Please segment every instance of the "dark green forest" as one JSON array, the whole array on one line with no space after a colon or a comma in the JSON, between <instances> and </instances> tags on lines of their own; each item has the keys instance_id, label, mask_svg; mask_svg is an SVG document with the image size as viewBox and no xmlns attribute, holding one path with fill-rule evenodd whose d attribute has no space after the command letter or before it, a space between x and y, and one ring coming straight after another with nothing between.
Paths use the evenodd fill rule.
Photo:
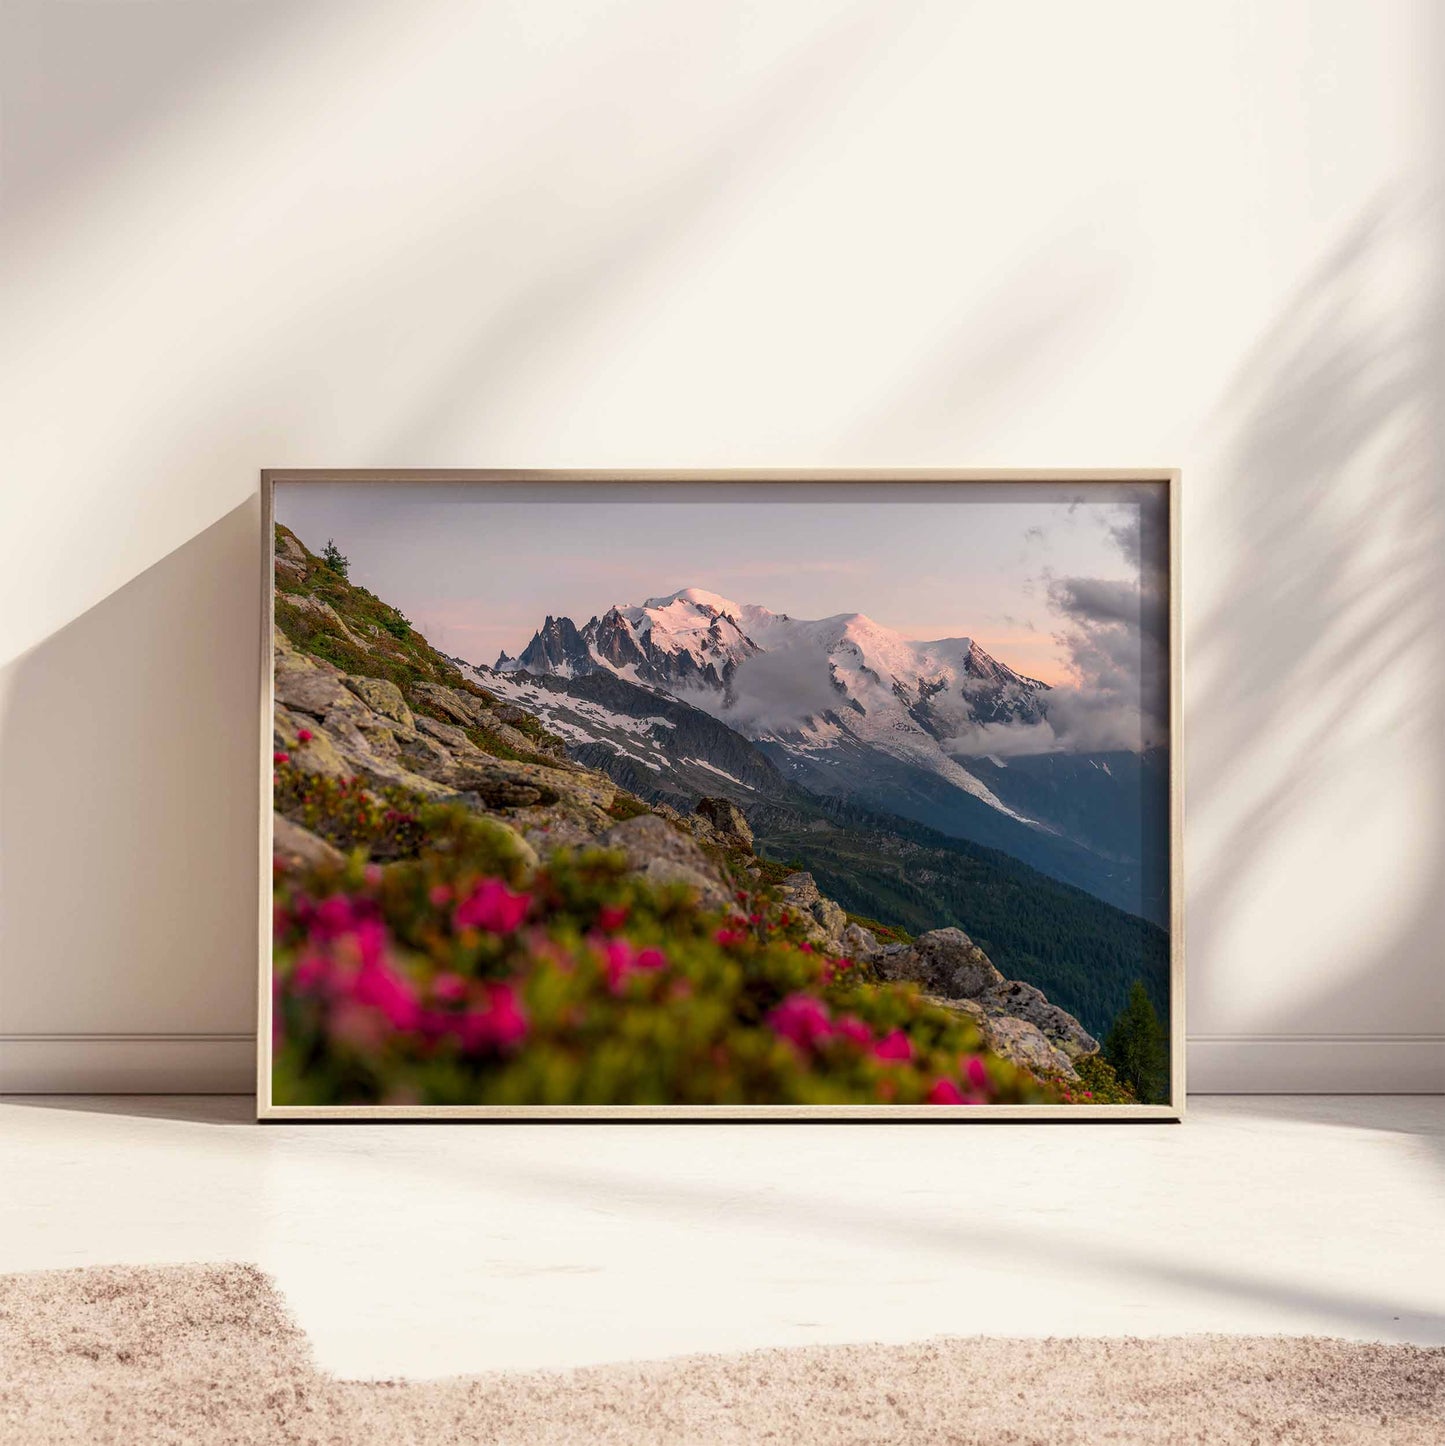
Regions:
<instances>
[{"instance_id":1,"label":"dark green forest","mask_svg":"<svg viewBox=\"0 0 1445 1446\"><path fill-rule=\"evenodd\" d=\"M849 910L916 933L951 925L965 929L1006 976L1033 984L1102 1040L1128 1002L1131 987L1138 979L1161 1018L1169 1017L1169 940L1164 930L1032 869L1001 852L941 835L921 826L824 803L837 822L788 818L782 809L757 832L760 851L779 861L794 861L814 874L821 889Z\"/></svg>"}]
</instances>

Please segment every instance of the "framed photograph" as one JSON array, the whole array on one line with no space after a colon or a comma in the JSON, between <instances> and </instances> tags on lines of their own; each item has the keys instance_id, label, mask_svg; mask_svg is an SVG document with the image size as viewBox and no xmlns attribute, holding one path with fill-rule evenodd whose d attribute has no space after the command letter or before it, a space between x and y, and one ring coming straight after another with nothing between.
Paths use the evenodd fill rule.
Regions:
<instances>
[{"instance_id":1,"label":"framed photograph","mask_svg":"<svg viewBox=\"0 0 1445 1446\"><path fill-rule=\"evenodd\" d=\"M1184 1100L1177 472L491 472L271 471L263 474L262 867L258 1113L262 1119L1179 1119Z\"/></svg>"}]
</instances>

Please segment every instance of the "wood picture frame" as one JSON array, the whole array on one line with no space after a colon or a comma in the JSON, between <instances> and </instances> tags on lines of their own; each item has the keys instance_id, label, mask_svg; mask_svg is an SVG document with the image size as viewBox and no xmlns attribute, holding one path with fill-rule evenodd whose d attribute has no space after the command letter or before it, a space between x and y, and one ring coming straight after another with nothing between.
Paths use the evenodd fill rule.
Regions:
<instances>
[{"instance_id":1,"label":"wood picture frame","mask_svg":"<svg viewBox=\"0 0 1445 1446\"><path fill-rule=\"evenodd\" d=\"M836 1120L961 1122L999 1120L1178 1121L1185 1101L1182 644L1180 609L1180 475L1177 469L1090 469L603 470L461 469L389 470L271 469L261 473L262 662L260 684L259 912L257 1114L260 1121L338 1120L799 1121ZM1068 490L1089 501L1138 493L1142 503L1162 508L1158 551L1165 567L1164 594L1153 602L1166 638L1158 660L1168 671L1160 692L1167 761L1160 765L1166 782L1168 859L1158 863L1168 900L1157 904L1167 928L1167 1095L1153 1103L1042 1102L910 1103L863 1102L573 1103L442 1103L398 1098L310 1103L275 1096L273 921L273 805L276 759L287 756L278 746L275 675L277 491L327 486L366 496L378 488L525 488L542 507L557 487L600 497L663 488L727 489L784 487L791 497L881 488L880 504L891 495L948 495L948 489L998 489L1019 497L1029 483L1055 497ZM303 538L309 569L320 538ZM1029 825L1045 832L1053 826L1026 818Z\"/></svg>"}]
</instances>

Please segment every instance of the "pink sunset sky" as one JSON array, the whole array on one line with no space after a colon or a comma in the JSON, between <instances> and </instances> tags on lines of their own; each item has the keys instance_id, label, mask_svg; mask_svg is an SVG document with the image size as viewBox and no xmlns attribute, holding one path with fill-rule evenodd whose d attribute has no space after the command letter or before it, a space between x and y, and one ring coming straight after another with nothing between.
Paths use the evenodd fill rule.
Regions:
<instances>
[{"instance_id":1,"label":"pink sunset sky","mask_svg":"<svg viewBox=\"0 0 1445 1446\"><path fill-rule=\"evenodd\" d=\"M633 604L692 585L804 619L858 611L914 640L967 635L1016 670L1054 684L1073 680L1070 651L1049 596L1052 578L1082 578L1135 583L1140 569L1119 544L1119 531L1140 515L1140 488L1046 484L451 484L278 484L275 515L316 552L332 537L351 562L351 578L402 610L436 647L472 662L493 664L501 650L517 655L548 614L570 616L579 626L614 603Z\"/></svg>"}]
</instances>

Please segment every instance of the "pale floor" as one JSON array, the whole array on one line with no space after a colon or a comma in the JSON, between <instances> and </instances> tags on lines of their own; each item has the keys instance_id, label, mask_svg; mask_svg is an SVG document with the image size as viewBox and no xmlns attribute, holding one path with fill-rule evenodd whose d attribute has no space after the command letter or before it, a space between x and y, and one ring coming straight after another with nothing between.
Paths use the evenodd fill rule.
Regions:
<instances>
[{"instance_id":1,"label":"pale floor","mask_svg":"<svg viewBox=\"0 0 1445 1446\"><path fill-rule=\"evenodd\" d=\"M608 1125L251 1125L248 1099L12 1098L0 1104L0 1272L114 1263L250 1260L276 1277L327 1368L343 1374L424 1376L523 1366L556 1366L799 1343L920 1340L938 1334L1294 1333L1445 1344L1445 1102L1433 1097L1196 1099L1184 1125L768 1126Z\"/></svg>"}]
</instances>

